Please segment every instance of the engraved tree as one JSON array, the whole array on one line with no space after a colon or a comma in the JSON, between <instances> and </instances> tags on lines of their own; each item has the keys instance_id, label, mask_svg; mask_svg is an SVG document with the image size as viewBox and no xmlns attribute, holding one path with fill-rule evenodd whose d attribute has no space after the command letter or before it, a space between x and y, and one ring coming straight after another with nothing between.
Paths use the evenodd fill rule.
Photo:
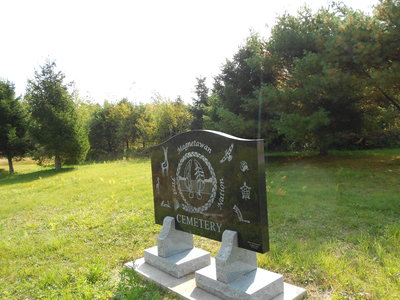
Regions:
<instances>
[{"instance_id":1,"label":"engraved tree","mask_svg":"<svg viewBox=\"0 0 400 300\"><path fill-rule=\"evenodd\" d=\"M197 192L197 199L201 200L202 198L202 194L201 192L203 191L205 184L205 178L204 171L200 164L197 160L194 160L195 168L195 173Z\"/></svg>"}]
</instances>

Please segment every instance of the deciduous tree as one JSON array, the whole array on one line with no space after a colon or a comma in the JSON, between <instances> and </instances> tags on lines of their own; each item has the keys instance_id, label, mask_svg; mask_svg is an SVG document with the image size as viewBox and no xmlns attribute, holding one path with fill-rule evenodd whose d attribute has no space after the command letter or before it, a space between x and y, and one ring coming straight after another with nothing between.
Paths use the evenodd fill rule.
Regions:
<instances>
[{"instance_id":1,"label":"deciduous tree","mask_svg":"<svg viewBox=\"0 0 400 300\"><path fill-rule=\"evenodd\" d=\"M189 130L192 122L192 117L189 110L189 107L183 103L183 102L179 97L177 100L173 101L158 96L152 104L154 107L153 112L156 131L155 132L155 140L158 142L164 141L166 139L175 135Z\"/></svg>"}]
</instances>

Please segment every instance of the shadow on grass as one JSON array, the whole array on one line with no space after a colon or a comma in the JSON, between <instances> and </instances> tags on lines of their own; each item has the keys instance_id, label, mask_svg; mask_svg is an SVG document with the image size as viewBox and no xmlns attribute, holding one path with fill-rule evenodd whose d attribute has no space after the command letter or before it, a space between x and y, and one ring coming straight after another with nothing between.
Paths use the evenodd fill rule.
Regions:
<instances>
[{"instance_id":1,"label":"shadow on grass","mask_svg":"<svg viewBox=\"0 0 400 300\"><path fill-rule=\"evenodd\" d=\"M3 186L15 184L25 183L48 177L54 176L58 174L69 172L74 170L73 166L67 168L63 168L59 170L51 169L47 170L43 170L30 173L22 174L18 174L18 173L10 175L6 170L2 169L0 169L0 186Z\"/></svg>"}]
</instances>

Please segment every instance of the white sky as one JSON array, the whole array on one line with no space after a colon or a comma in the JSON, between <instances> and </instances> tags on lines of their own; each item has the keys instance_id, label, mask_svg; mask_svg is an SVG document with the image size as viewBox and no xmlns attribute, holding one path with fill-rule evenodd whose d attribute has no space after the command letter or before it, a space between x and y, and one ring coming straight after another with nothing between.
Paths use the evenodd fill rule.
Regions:
<instances>
[{"instance_id":1,"label":"white sky","mask_svg":"<svg viewBox=\"0 0 400 300\"><path fill-rule=\"evenodd\" d=\"M251 30L260 33L264 38L268 36L269 30L276 22L276 17L281 15L286 11L294 14L305 3L314 10L327 5L327 1L307 0L286 0L272 1L250 0L245 1L211 0L184 1L172 0L126 0L95 1L83 0L0 0L0 26L1 30L0 59L0 78L7 79L15 83L17 94L25 93L27 79L32 78L35 70L45 63L46 58L55 59L59 70L66 74L68 81L74 81L81 96L90 98L101 104L106 99L113 102L125 97L132 101L149 102L156 91L162 96L174 99L180 94L185 102L190 104L196 82L196 77L207 76L209 88L226 59L230 59L249 35ZM377 4L379 0L343 0L348 6L368 12L372 12L372 6Z\"/></svg>"}]
</instances>

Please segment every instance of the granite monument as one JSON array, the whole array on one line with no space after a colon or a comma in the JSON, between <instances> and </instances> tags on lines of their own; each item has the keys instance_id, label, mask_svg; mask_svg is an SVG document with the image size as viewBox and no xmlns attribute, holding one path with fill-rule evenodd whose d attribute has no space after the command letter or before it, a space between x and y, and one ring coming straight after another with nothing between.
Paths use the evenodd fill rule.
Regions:
<instances>
[{"instance_id":1,"label":"granite monument","mask_svg":"<svg viewBox=\"0 0 400 300\"><path fill-rule=\"evenodd\" d=\"M175 217L177 229L208 238L221 241L224 230L232 230L238 232L238 241L239 247L262 253L269 251L266 195L264 153L263 140L248 140L213 131L191 131L176 136L153 148L151 159L155 217L155 222L161 225L166 216Z\"/></svg>"}]
</instances>

